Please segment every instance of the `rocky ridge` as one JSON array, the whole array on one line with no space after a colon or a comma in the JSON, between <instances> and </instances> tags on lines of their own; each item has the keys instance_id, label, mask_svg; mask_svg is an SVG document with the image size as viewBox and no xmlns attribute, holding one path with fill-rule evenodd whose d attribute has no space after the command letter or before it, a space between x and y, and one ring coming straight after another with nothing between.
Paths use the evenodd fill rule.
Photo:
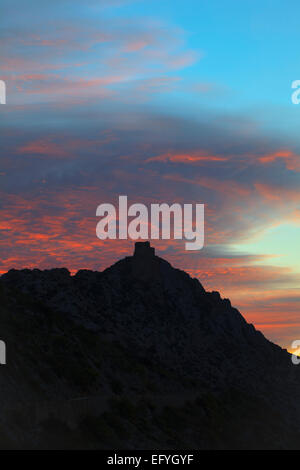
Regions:
<instances>
[{"instance_id":1,"label":"rocky ridge","mask_svg":"<svg viewBox=\"0 0 300 470\"><path fill-rule=\"evenodd\" d=\"M156 255L149 243L136 243L134 255L126 257L101 273L82 269L72 277L67 269L37 270L11 270L0 278L1 313L0 318L1 337L7 338L8 364L0 370L0 396L3 406L2 426L7 430L5 438L11 446L36 448L58 445L50 429L62 428L64 447L113 448L117 443L124 448L179 448L256 448L263 445L267 448L297 448L299 442L298 427L300 412L298 401L300 383L299 370L292 365L289 353L269 341L217 292L206 292L200 282ZM68 418L49 427L49 416L40 409L63 409L63 402L68 410ZM27 404L32 404L35 414L40 416L29 435L23 436L33 412ZM77 415L78 400L84 400L89 411ZM23 423L21 427L10 418L11 412ZM77 406L70 405L75 400Z\"/></svg>"}]
</instances>

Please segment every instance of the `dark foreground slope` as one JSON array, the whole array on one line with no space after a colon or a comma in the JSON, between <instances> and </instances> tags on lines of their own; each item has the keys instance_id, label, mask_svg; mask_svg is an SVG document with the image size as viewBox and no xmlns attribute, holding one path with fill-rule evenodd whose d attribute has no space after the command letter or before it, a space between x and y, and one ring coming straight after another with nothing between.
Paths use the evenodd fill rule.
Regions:
<instances>
[{"instance_id":1,"label":"dark foreground slope","mask_svg":"<svg viewBox=\"0 0 300 470\"><path fill-rule=\"evenodd\" d=\"M7 344L7 365L0 366L0 448L37 448L207 449L300 448L299 426L300 422L300 367L294 366L288 353L270 342L242 317L240 313L216 292L206 292L199 282L155 255L147 244L137 244L135 255L122 260L103 272L81 271L72 277L67 269L10 271L0 278L0 336Z\"/></svg>"}]
</instances>

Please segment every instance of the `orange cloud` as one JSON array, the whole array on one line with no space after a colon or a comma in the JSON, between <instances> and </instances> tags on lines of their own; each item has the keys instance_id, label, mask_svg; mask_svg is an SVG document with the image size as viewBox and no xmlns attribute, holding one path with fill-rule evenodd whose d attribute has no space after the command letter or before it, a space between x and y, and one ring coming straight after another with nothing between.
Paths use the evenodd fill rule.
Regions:
<instances>
[{"instance_id":1,"label":"orange cloud","mask_svg":"<svg viewBox=\"0 0 300 470\"><path fill-rule=\"evenodd\" d=\"M258 183L254 183L255 188L266 200L273 201L282 205L286 205L288 203L293 202L298 203L300 196L300 190L272 185L264 183L256 182Z\"/></svg>"},{"instance_id":2,"label":"orange cloud","mask_svg":"<svg viewBox=\"0 0 300 470\"><path fill-rule=\"evenodd\" d=\"M227 157L209 154L204 151L200 150L201 151L196 151L187 153L183 153L169 152L147 159L146 162L157 161L165 162L184 163L192 163L212 161L227 161L228 159Z\"/></svg>"},{"instance_id":3,"label":"orange cloud","mask_svg":"<svg viewBox=\"0 0 300 470\"><path fill-rule=\"evenodd\" d=\"M84 150L87 152L94 151L101 146L108 144L116 140L116 138L113 133L108 130L102 132L102 138L92 139L82 139L76 138L66 140L62 140L61 137L56 135L47 137L46 136L37 140L29 142L17 148L17 152L23 154L38 155L67 158L68 157L75 156L79 150ZM59 141L57 143L53 140Z\"/></svg>"},{"instance_id":4,"label":"orange cloud","mask_svg":"<svg viewBox=\"0 0 300 470\"><path fill-rule=\"evenodd\" d=\"M24 145L18 148L18 152L24 154L28 154L49 155L59 157L65 157L69 155L65 148L55 143L45 139L41 139Z\"/></svg>"},{"instance_id":5,"label":"orange cloud","mask_svg":"<svg viewBox=\"0 0 300 470\"><path fill-rule=\"evenodd\" d=\"M300 155L295 154L294 152L287 149L282 149L269 154L267 154L263 156L258 159L261 163L265 164L273 162L277 160L278 159L283 159L285 162L287 169L296 171L300 171Z\"/></svg>"}]
</instances>

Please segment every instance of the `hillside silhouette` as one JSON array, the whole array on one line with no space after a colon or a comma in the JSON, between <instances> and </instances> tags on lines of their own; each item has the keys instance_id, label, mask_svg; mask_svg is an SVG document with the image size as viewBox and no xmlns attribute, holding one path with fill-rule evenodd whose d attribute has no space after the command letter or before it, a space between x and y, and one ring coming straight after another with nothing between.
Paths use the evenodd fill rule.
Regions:
<instances>
[{"instance_id":1,"label":"hillside silhouette","mask_svg":"<svg viewBox=\"0 0 300 470\"><path fill-rule=\"evenodd\" d=\"M207 292L200 282L156 255L149 242L136 242L133 256L128 256L102 272L80 270L72 277L66 268L46 270L33 269L11 270L0 278L0 338L7 343L7 364L0 366L0 448L41 449L231 449L300 449L300 426L300 368L292 364L290 354L268 340L217 292Z\"/></svg>"}]
</instances>

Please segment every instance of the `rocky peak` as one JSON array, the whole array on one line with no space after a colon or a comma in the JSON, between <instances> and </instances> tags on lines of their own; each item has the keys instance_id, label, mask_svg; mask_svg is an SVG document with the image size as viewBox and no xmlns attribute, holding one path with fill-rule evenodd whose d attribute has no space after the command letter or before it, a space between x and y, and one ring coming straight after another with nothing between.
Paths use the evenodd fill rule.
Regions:
<instances>
[{"instance_id":1,"label":"rocky peak","mask_svg":"<svg viewBox=\"0 0 300 470\"><path fill-rule=\"evenodd\" d=\"M131 430L114 448L128 448L136 441L140 449L149 446L149 428L167 449L170 444L170 430L178 432L174 446L182 448L235 448L237 438L240 448L249 447L252 441L260 447L263 435L269 439L266 443L281 448L293 448L294 441L299 448L298 432L300 420L299 395L299 368L293 366L288 353L270 342L243 318L241 314L216 292L206 292L200 282L156 255L149 242L136 242L133 256L127 256L102 272L82 270L72 277L67 269L37 270L12 270L0 277L0 331L8 346L9 360L0 375L0 397L2 408L0 423L0 449L3 441L3 429L22 445L26 433L29 446L49 444L54 435L53 416L67 416L58 429L68 433L70 418L74 419L74 445L78 448L78 436L83 432L87 448L91 448L91 436L94 431L97 446L103 429L112 437L121 414L125 420L118 428ZM22 404L39 402L41 396L48 398L47 407L42 403L32 410L33 418ZM37 422L47 409L51 420ZM111 415L112 428L106 427ZM115 408L118 395L122 401ZM104 414L95 418L98 409ZM61 433L57 431L57 440L61 441ZM8 418L3 419L5 408ZM20 417L15 413L20 408Z\"/></svg>"}]
</instances>

